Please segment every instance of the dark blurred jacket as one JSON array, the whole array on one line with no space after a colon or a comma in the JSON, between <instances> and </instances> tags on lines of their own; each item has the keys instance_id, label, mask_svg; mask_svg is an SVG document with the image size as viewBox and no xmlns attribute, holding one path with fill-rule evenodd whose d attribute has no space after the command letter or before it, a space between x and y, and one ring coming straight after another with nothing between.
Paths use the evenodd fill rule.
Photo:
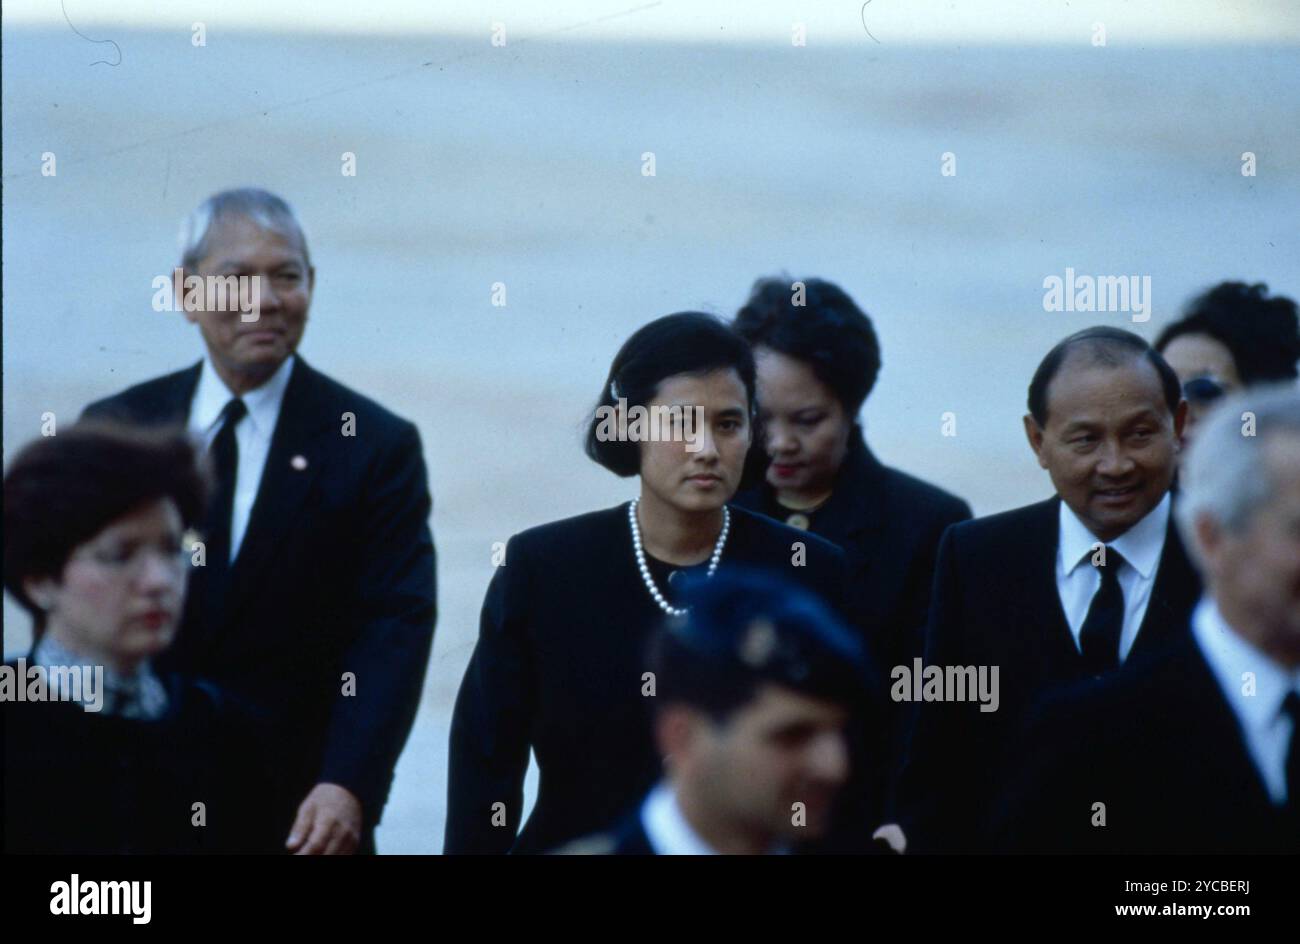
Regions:
<instances>
[{"instance_id":1,"label":"dark blurred jacket","mask_svg":"<svg viewBox=\"0 0 1300 944\"><path fill-rule=\"evenodd\" d=\"M270 853L283 851L283 839L270 831L265 798L281 775L277 765L259 750L259 732L264 719L211 684L188 681L174 674L162 678L169 699L166 713L156 720L133 720L85 710L69 702L5 702L0 705L4 734L3 800L5 853L78 854ZM196 803L202 803L203 825L194 825Z\"/></svg>"},{"instance_id":2,"label":"dark blurred jacket","mask_svg":"<svg viewBox=\"0 0 1300 944\"><path fill-rule=\"evenodd\" d=\"M1239 723L1190 631L1163 649L1128 665L1099 683L1056 693L1033 715L1022 738L1023 761L1017 765L994 818L993 834L999 850L1019 852L1120 853L1300 853L1300 798L1291 797L1289 809L1273 803L1244 742ZM1105 825L1094 825L1096 803L1104 803Z\"/></svg>"}]
</instances>

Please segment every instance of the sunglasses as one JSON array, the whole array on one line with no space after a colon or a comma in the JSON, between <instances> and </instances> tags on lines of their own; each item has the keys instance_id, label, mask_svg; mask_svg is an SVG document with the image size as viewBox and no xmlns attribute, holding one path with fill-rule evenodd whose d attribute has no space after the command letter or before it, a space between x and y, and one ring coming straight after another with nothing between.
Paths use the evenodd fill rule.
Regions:
<instances>
[{"instance_id":1,"label":"sunglasses","mask_svg":"<svg viewBox=\"0 0 1300 944\"><path fill-rule=\"evenodd\" d=\"M1183 395L1189 402L1201 404L1211 403L1220 399L1226 394L1225 388L1215 380L1207 377L1201 377L1190 380L1183 385Z\"/></svg>"}]
</instances>

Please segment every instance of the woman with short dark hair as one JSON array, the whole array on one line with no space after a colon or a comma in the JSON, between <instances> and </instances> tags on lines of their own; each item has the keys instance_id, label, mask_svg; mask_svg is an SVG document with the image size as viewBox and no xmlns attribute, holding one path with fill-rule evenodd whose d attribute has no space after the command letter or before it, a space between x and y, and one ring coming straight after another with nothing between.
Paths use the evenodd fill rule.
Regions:
<instances>
[{"instance_id":1,"label":"woman with short dark hair","mask_svg":"<svg viewBox=\"0 0 1300 944\"><path fill-rule=\"evenodd\" d=\"M778 570L843 608L845 572L842 554L829 543L728 505L741 480L750 443L754 396L754 363L748 347L725 323L709 315L687 312L658 319L635 332L614 358L588 426L586 449L592 459L623 477L639 477L639 495L627 504L530 529L512 537L484 600L479 638L457 698L451 731L448 815L445 852L543 852L608 826L660 778L663 766L651 739L649 701L655 689L645 661L646 641L663 621L677 613L678 574L711 575L721 563L742 563ZM531 748L541 772L536 806L521 832L522 788Z\"/></svg>"},{"instance_id":2,"label":"woman with short dark hair","mask_svg":"<svg viewBox=\"0 0 1300 944\"><path fill-rule=\"evenodd\" d=\"M871 320L838 285L819 279L767 278L758 280L734 321L735 330L751 344L756 356L761 440L754 443L762 484L737 496L737 504L831 540L847 553L855 591L864 600L875 657L886 671L920 656L939 541L947 525L972 517L967 502L933 485L881 463L866 444L858 416L877 379L883 359ZM900 747L902 717L895 718L895 754Z\"/></svg>"},{"instance_id":3,"label":"woman with short dark hair","mask_svg":"<svg viewBox=\"0 0 1300 944\"><path fill-rule=\"evenodd\" d=\"M14 459L4 479L4 585L34 618L34 644L28 656L4 666L4 787L5 851L69 854L258 851L257 800L249 795L252 776L242 763L257 754L250 738L253 719L211 686L155 672L151 662L172 642L181 618L192 551L182 535L200 516L207 489L190 442L178 436L83 423L28 445ZM258 770L262 782L274 772Z\"/></svg>"},{"instance_id":4,"label":"woman with short dark hair","mask_svg":"<svg viewBox=\"0 0 1300 944\"><path fill-rule=\"evenodd\" d=\"M1183 440L1190 441L1193 427L1211 406L1224 396L1248 385L1295 381L1300 363L1300 318L1295 300L1275 294L1270 298L1267 284L1225 281L1200 294L1189 303L1183 317L1164 326L1153 346L1176 372L1190 407Z\"/></svg>"},{"instance_id":5,"label":"woman with short dark hair","mask_svg":"<svg viewBox=\"0 0 1300 944\"><path fill-rule=\"evenodd\" d=\"M735 317L734 327L755 349L759 394L759 422L764 441L755 443L764 467L763 485L738 496L737 503L820 535L842 547L864 569L873 610L885 629L915 631L924 624L938 540L947 525L972 516L966 501L878 461L866 444L858 415L874 387L883 360L871 320L838 285L818 279L765 278L755 283L749 299Z\"/></svg>"}]
</instances>

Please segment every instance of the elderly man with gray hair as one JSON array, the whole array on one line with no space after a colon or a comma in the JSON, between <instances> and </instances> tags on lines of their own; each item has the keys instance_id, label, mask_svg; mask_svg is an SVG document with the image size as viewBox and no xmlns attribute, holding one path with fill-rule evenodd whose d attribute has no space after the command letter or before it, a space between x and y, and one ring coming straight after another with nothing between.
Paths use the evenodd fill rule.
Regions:
<instances>
[{"instance_id":1,"label":"elderly man with gray hair","mask_svg":"<svg viewBox=\"0 0 1300 944\"><path fill-rule=\"evenodd\" d=\"M1022 747L1023 766L998 815L996 829L1005 849L1024 851L1066 851L1199 853L1300 852L1300 389L1290 386L1253 388L1220 404L1201 426L1183 467L1183 492L1175 507L1177 520L1204 579L1205 594L1193 614L1190 631L1166 651L1132 665L1093 689L1068 693L1045 705Z\"/></svg>"},{"instance_id":2,"label":"elderly man with gray hair","mask_svg":"<svg viewBox=\"0 0 1300 944\"><path fill-rule=\"evenodd\" d=\"M292 852L311 854L373 849L372 836L419 702L435 621L435 556L428 522L432 504L416 426L312 368L297 352L307 322L315 276L302 228L286 201L262 189L237 189L214 194L182 226L181 258L173 279L178 306L198 329L206 350L204 358L186 369L144 382L86 408L86 415L151 426L182 426L204 446L214 475L213 496L204 519L186 613L168 664L176 669L214 679L264 707L274 723L264 733L279 769L268 772L264 801L283 831L276 840Z\"/></svg>"}]
</instances>

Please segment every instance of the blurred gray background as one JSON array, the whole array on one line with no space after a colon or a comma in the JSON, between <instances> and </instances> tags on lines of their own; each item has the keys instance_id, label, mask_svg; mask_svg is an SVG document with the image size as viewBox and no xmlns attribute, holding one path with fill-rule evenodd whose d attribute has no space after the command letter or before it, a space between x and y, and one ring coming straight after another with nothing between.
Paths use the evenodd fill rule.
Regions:
<instances>
[{"instance_id":1,"label":"blurred gray background","mask_svg":"<svg viewBox=\"0 0 1300 944\"><path fill-rule=\"evenodd\" d=\"M441 850L449 711L475 637L493 544L528 526L626 500L634 488L583 458L580 429L618 345L643 322L688 307L731 315L756 276L781 272L837 280L875 320L885 364L863 420L879 457L965 496L981 515L1046 497L1051 487L1023 441L1024 392L1035 364L1056 339L1092 323L1115 323L1152 337L1192 294L1226 277L1263 281L1282 294L1300 295L1300 21L1296 3L1098 2L1084 10L1053 2L934 3L561 3L542 14L526 5L285 3L67 4L44 2L6 3L3 28L3 448L6 456L39 433L42 412L71 423L85 402L200 358L201 340L180 315L151 311L152 280L171 271L180 219L213 190L250 183L281 192L300 212L319 271L303 355L315 365L419 424L434 489L441 611L424 698L377 841L384 853ZM1076 273L1151 276L1153 317L1043 311L1043 278ZM3 651L16 656L30 643L26 617L6 598ZM1241 176L1242 152L1257 154L1257 177ZM957 437L940 435L943 412L956 413ZM508 305L491 305L492 283L506 283ZM39 173L44 152L56 154L57 177ZM944 152L956 154L957 176L939 174ZM356 177L341 175L343 152L356 154ZM491 45L492 22L505 24L506 46ZM207 46L192 45L193 23L204 22ZM656 176L641 175L645 151L655 153ZM791 45L796 23L807 25L807 46ZM1094 47L1095 21L1105 24L1107 45Z\"/></svg>"}]
</instances>

